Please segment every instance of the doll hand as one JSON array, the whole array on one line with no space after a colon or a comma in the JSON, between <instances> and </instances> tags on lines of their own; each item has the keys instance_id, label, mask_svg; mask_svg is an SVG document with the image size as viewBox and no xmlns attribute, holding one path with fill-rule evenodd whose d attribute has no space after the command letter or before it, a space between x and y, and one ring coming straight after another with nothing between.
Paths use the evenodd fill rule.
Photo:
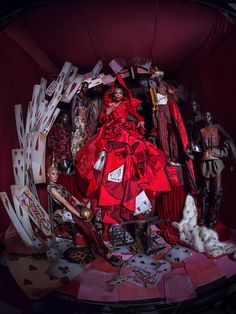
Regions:
<instances>
[{"instance_id":1,"label":"doll hand","mask_svg":"<svg viewBox=\"0 0 236 314\"><path fill-rule=\"evenodd\" d=\"M109 115L113 110L112 106L110 106L110 107L106 109L106 115Z\"/></svg>"}]
</instances>

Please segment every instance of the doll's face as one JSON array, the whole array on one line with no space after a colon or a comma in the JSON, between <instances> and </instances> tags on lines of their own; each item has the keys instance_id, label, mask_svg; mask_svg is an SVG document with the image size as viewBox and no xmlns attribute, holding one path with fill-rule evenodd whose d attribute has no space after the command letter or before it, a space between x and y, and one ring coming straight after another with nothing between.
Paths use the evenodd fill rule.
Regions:
<instances>
[{"instance_id":1,"label":"doll's face","mask_svg":"<svg viewBox=\"0 0 236 314\"><path fill-rule=\"evenodd\" d=\"M84 94L86 94L88 90L89 84L87 82L83 82L81 86L81 92Z\"/></svg>"},{"instance_id":2,"label":"doll's face","mask_svg":"<svg viewBox=\"0 0 236 314\"><path fill-rule=\"evenodd\" d=\"M123 93L122 89L118 88L117 87L114 91L113 96L114 101L116 102L120 101L123 97Z\"/></svg>"},{"instance_id":3,"label":"doll's face","mask_svg":"<svg viewBox=\"0 0 236 314\"><path fill-rule=\"evenodd\" d=\"M50 169L49 167L48 173L49 181L55 183L57 182L58 178L58 170L56 168L52 167Z\"/></svg>"},{"instance_id":4,"label":"doll's face","mask_svg":"<svg viewBox=\"0 0 236 314\"><path fill-rule=\"evenodd\" d=\"M210 124L212 122L213 118L211 112L206 112L205 115L205 121L208 123L206 124Z\"/></svg>"}]
</instances>

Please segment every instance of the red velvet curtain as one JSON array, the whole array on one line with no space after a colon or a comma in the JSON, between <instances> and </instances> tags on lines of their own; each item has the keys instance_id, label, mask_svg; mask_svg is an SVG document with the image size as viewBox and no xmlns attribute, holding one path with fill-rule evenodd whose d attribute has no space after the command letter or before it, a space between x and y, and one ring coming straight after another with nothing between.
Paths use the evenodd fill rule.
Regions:
<instances>
[{"instance_id":1,"label":"red velvet curtain","mask_svg":"<svg viewBox=\"0 0 236 314\"><path fill-rule=\"evenodd\" d=\"M111 0L98 1L92 0L71 0L50 4L26 13L4 30L0 35L0 66L1 70L0 83L1 88L0 99L1 113L0 117L1 127L0 139L1 147L1 162L0 191L9 191L9 186L14 182L11 161L11 149L18 147L14 116L14 104L23 104L25 114L28 102L31 98L33 85L39 83L40 77L45 75L50 80L58 74L58 69L63 65L64 61L70 61L78 66L82 73L90 70L100 57L105 64L105 72L109 71L108 63L114 58L118 57L129 58L136 56L151 58L153 63L165 71L167 77L172 78L194 90L201 100L203 109L209 105L216 114L216 118L235 138L234 119L234 79L233 75L236 71L236 64L234 60L236 49L235 39L236 35L234 26L222 15L216 11L202 6L175 0L121 0L117 1ZM236 229L236 222L231 219L235 197L231 183L235 176L225 180L226 199L225 218L230 225ZM0 212L0 230L4 229L8 221L7 216L1 205Z\"/></svg>"}]
</instances>

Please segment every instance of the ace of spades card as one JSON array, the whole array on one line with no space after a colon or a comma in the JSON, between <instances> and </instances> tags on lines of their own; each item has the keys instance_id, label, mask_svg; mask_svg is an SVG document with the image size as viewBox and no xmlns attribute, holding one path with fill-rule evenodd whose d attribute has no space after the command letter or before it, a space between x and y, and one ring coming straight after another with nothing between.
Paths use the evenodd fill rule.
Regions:
<instances>
[{"instance_id":1,"label":"ace of spades card","mask_svg":"<svg viewBox=\"0 0 236 314\"><path fill-rule=\"evenodd\" d=\"M21 206L18 200L15 195L15 191L16 187L17 186L11 185L11 189L12 197L15 209L15 212L23 227L32 241L33 241L34 237L34 233L32 228L28 214Z\"/></svg>"},{"instance_id":2,"label":"ace of spades card","mask_svg":"<svg viewBox=\"0 0 236 314\"><path fill-rule=\"evenodd\" d=\"M15 183L18 186L24 186L25 182L25 150L23 149L13 149L12 152L12 156L13 168Z\"/></svg>"},{"instance_id":3,"label":"ace of spades card","mask_svg":"<svg viewBox=\"0 0 236 314\"><path fill-rule=\"evenodd\" d=\"M50 221L48 213L43 209L41 205L29 189L25 186L22 188L16 188L15 191L15 195L19 202L22 208L27 212L30 217L39 228L45 235L46 236L51 236L51 221Z\"/></svg>"},{"instance_id":4,"label":"ace of spades card","mask_svg":"<svg viewBox=\"0 0 236 314\"><path fill-rule=\"evenodd\" d=\"M25 142L25 137L24 124L23 120L22 105L20 104L18 104L14 106L15 112L15 116L17 132L20 148L25 148L26 143Z\"/></svg>"},{"instance_id":5,"label":"ace of spades card","mask_svg":"<svg viewBox=\"0 0 236 314\"><path fill-rule=\"evenodd\" d=\"M38 132L34 132L33 136L32 147L32 166L34 181L35 184L45 183L46 181L45 166L45 160L46 140L46 136L44 133Z\"/></svg>"},{"instance_id":6,"label":"ace of spades card","mask_svg":"<svg viewBox=\"0 0 236 314\"><path fill-rule=\"evenodd\" d=\"M6 192L1 192L0 195L0 197L5 208L12 222L18 233L27 247L31 247L32 243L32 240L30 236L29 236L21 222L17 216L10 202Z\"/></svg>"}]
</instances>

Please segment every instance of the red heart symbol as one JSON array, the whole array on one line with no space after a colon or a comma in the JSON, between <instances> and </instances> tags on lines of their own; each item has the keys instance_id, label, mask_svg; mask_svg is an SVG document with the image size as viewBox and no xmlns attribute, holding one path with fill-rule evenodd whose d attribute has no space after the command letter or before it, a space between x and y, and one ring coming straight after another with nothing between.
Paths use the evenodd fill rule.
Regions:
<instances>
[{"instance_id":1,"label":"red heart symbol","mask_svg":"<svg viewBox=\"0 0 236 314\"><path fill-rule=\"evenodd\" d=\"M32 281L31 281L28 279L24 279L24 281L23 282L25 286L32 285L33 284Z\"/></svg>"},{"instance_id":2,"label":"red heart symbol","mask_svg":"<svg viewBox=\"0 0 236 314\"><path fill-rule=\"evenodd\" d=\"M33 265L29 265L29 270L31 271L38 270L37 267L36 267Z\"/></svg>"}]
</instances>

